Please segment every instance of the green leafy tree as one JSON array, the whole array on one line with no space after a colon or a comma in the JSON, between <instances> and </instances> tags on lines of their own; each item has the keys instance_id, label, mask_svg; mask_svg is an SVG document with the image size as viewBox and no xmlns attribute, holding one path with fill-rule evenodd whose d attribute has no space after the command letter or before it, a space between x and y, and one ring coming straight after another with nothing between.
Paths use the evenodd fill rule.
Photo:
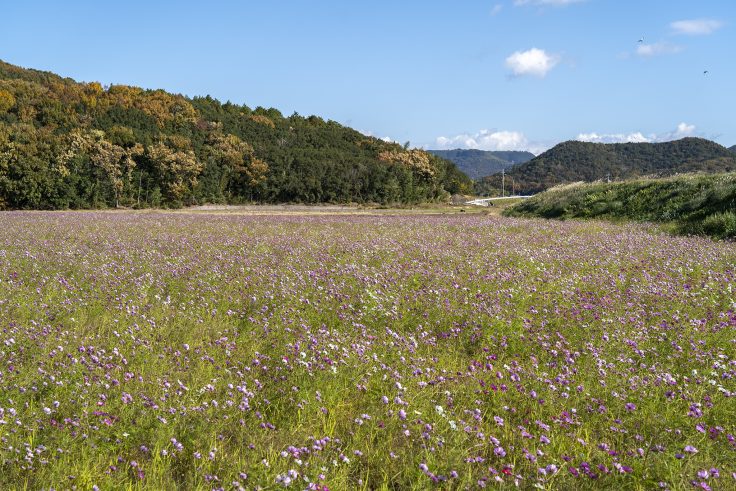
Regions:
<instances>
[{"instance_id":1,"label":"green leafy tree","mask_svg":"<svg viewBox=\"0 0 736 491\"><path fill-rule=\"evenodd\" d=\"M99 130L93 130L88 132L76 131L71 134L69 147L60 159L59 171L63 176L68 174L67 164L72 159L79 156L86 156L94 168L100 171L106 182L111 188L113 193L115 207L120 206L120 198L126 184L130 184L133 170L136 165L134 158L143 153L142 146L136 145L126 148L114 144L105 139L105 133Z\"/></svg>"}]
</instances>

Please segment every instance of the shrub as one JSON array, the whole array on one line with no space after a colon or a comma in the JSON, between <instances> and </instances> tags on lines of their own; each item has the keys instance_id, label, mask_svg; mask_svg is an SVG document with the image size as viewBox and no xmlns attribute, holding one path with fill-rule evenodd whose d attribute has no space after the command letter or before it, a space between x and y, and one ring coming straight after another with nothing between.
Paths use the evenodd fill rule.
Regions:
<instances>
[{"instance_id":1,"label":"shrub","mask_svg":"<svg viewBox=\"0 0 736 491\"><path fill-rule=\"evenodd\" d=\"M703 230L706 234L719 238L736 238L736 214L732 211L725 211L727 212L714 213L705 218L702 224Z\"/></svg>"}]
</instances>

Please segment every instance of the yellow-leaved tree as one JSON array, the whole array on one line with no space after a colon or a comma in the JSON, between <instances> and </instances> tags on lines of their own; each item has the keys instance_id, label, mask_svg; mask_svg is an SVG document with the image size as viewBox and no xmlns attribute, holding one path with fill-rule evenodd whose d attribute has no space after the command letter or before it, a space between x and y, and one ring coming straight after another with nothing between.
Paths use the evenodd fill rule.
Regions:
<instances>
[{"instance_id":1,"label":"yellow-leaved tree","mask_svg":"<svg viewBox=\"0 0 736 491\"><path fill-rule=\"evenodd\" d=\"M150 146L146 150L146 155L158 175L163 194L173 203L180 203L197 183L197 178L203 169L202 163L198 161L193 151L181 148L172 148L164 142L159 142Z\"/></svg>"},{"instance_id":2,"label":"yellow-leaved tree","mask_svg":"<svg viewBox=\"0 0 736 491\"><path fill-rule=\"evenodd\" d=\"M430 161L430 155L425 151L418 149L412 149L410 150L389 150L380 152L378 156L379 160L393 163L405 166L409 168L420 177L428 181L432 181L434 179L436 172Z\"/></svg>"},{"instance_id":3,"label":"yellow-leaved tree","mask_svg":"<svg viewBox=\"0 0 736 491\"><path fill-rule=\"evenodd\" d=\"M16 100L12 93L4 89L0 89L0 113L6 112L13 108L16 104Z\"/></svg>"},{"instance_id":4,"label":"yellow-leaved tree","mask_svg":"<svg viewBox=\"0 0 736 491\"><path fill-rule=\"evenodd\" d=\"M236 182L244 180L247 187L247 193L251 198L254 190L265 181L269 168L268 164L255 156L253 147L248 143L243 141L237 136L230 134L213 134L210 138L208 142L211 154L214 158L222 167L232 170L236 175Z\"/></svg>"}]
</instances>

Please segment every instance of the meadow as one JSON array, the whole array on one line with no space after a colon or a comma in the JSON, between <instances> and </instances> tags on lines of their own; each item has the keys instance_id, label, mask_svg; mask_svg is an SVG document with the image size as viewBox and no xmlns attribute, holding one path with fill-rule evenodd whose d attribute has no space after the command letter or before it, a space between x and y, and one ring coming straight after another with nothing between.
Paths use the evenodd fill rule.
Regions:
<instances>
[{"instance_id":1,"label":"meadow","mask_svg":"<svg viewBox=\"0 0 736 491\"><path fill-rule=\"evenodd\" d=\"M482 489L736 489L736 244L660 234L654 227L593 222L531 220L478 215L347 216L251 216L152 212L9 212L0 214L0 470L3 489Z\"/></svg>"}]
</instances>

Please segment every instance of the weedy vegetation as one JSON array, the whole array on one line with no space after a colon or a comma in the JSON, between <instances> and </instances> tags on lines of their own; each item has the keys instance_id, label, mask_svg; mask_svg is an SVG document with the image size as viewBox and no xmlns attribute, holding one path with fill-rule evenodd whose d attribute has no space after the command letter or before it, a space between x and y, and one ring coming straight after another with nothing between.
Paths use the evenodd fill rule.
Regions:
<instances>
[{"instance_id":1,"label":"weedy vegetation","mask_svg":"<svg viewBox=\"0 0 736 491\"><path fill-rule=\"evenodd\" d=\"M734 489L736 485L736 298L736 250L733 243L664 235L650 227L593 222L526 220L479 215L417 216L250 216L171 213L73 213L11 212L0 214L0 470L3 489L476 489L484 487L534 489Z\"/></svg>"},{"instance_id":2,"label":"weedy vegetation","mask_svg":"<svg viewBox=\"0 0 736 491\"><path fill-rule=\"evenodd\" d=\"M657 179L641 179L609 183L604 182L571 184L553 188L521 203L505 212L508 216L525 217L603 219L618 221L626 220L661 223L666 224L669 231L681 234L707 235L719 239L736 239L736 173L720 174L687 174Z\"/></svg>"}]
</instances>

